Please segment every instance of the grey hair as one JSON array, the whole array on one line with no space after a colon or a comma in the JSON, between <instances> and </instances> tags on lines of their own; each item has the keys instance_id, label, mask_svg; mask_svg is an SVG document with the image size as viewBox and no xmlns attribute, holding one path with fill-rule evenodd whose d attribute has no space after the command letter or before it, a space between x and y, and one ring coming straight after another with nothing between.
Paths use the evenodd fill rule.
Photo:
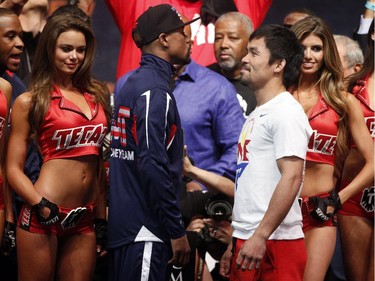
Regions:
<instances>
[{"instance_id":1,"label":"grey hair","mask_svg":"<svg viewBox=\"0 0 375 281\"><path fill-rule=\"evenodd\" d=\"M352 67L357 64L361 64L361 66L364 62L364 56L362 51L357 41L354 40L347 36L343 35L334 35L334 39L337 45L341 42L345 48L345 54L343 55L343 59L345 60L348 65L348 67Z\"/></svg>"},{"instance_id":2,"label":"grey hair","mask_svg":"<svg viewBox=\"0 0 375 281\"><path fill-rule=\"evenodd\" d=\"M220 16L216 21L216 23L226 20L237 21L241 23L244 26L248 33L248 37L254 30L253 23L247 15L237 12L229 12Z\"/></svg>"}]
</instances>

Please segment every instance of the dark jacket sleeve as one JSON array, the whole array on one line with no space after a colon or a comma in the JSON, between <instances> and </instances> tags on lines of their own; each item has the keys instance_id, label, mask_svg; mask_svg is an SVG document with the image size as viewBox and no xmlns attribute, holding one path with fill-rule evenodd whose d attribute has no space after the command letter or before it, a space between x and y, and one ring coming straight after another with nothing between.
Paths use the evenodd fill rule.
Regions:
<instances>
[{"instance_id":1,"label":"dark jacket sleeve","mask_svg":"<svg viewBox=\"0 0 375 281\"><path fill-rule=\"evenodd\" d=\"M138 98L134 111L136 115L136 121L138 160L139 170L141 175L141 182L144 194L148 204L166 227L171 239L178 238L185 234L181 213L179 206L178 196L180 185L181 170L177 168L178 174L174 173L173 160L177 157L182 163L182 152L176 150L180 146L174 142L178 141L174 137L177 130L174 118L174 103L169 94L161 90L157 89L148 91L143 94Z\"/></svg>"}]
</instances>

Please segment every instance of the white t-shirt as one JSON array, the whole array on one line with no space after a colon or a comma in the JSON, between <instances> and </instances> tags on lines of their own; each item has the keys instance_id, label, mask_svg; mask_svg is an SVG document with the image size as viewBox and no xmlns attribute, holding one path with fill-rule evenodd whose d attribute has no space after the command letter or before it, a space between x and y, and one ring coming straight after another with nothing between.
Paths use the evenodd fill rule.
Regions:
<instances>
[{"instance_id":1,"label":"white t-shirt","mask_svg":"<svg viewBox=\"0 0 375 281\"><path fill-rule=\"evenodd\" d=\"M234 229L233 236L242 239L247 239L251 237L263 218L275 189L281 177L276 160L284 157L295 156L305 160L308 142L312 132L308 119L302 107L289 92L283 92L264 104L256 108L248 117L244 125L240 136L238 145L236 185L232 224ZM273 240L290 240L304 237L302 230L302 217L297 195L288 214L280 225L269 238Z\"/></svg>"}]
</instances>

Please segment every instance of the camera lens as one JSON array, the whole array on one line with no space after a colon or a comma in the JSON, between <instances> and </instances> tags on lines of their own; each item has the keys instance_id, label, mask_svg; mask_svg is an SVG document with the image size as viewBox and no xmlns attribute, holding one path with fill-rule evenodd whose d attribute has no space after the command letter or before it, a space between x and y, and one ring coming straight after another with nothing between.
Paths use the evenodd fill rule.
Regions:
<instances>
[{"instance_id":1,"label":"camera lens","mask_svg":"<svg viewBox=\"0 0 375 281\"><path fill-rule=\"evenodd\" d=\"M213 218L215 219L219 219L223 220L227 219L231 216L232 212L232 207L229 203L229 202L221 200L214 200L216 201L211 201L208 205L206 209L208 215Z\"/></svg>"}]
</instances>

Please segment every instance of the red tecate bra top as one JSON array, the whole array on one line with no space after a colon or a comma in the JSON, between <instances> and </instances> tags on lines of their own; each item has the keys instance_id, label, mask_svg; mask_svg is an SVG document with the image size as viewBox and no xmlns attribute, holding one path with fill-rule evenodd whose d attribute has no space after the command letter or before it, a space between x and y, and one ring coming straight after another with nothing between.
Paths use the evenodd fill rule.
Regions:
<instances>
[{"instance_id":1,"label":"red tecate bra top","mask_svg":"<svg viewBox=\"0 0 375 281\"><path fill-rule=\"evenodd\" d=\"M374 141L375 139L375 120L374 111L370 106L370 100L367 86L368 84L368 78L367 76L365 80L358 81L357 85L353 88L353 93L356 98L360 101L360 103L364 116L366 125Z\"/></svg>"},{"instance_id":2,"label":"red tecate bra top","mask_svg":"<svg viewBox=\"0 0 375 281\"><path fill-rule=\"evenodd\" d=\"M309 118L309 123L313 130L313 133L311 137L308 145L308 149L306 159L308 161L323 163L333 165L335 164L336 148L336 143L338 131L338 125L339 119L338 115L326 102L320 94L319 99L317 103L312 109Z\"/></svg>"},{"instance_id":3,"label":"red tecate bra top","mask_svg":"<svg viewBox=\"0 0 375 281\"><path fill-rule=\"evenodd\" d=\"M0 89L0 138L1 138L4 128L6 128L7 124L7 120L6 119L8 108L7 104L7 100L5 94Z\"/></svg>"},{"instance_id":4,"label":"red tecate bra top","mask_svg":"<svg viewBox=\"0 0 375 281\"><path fill-rule=\"evenodd\" d=\"M107 132L107 122L103 108L99 103L95 103L92 96L87 93L83 94L90 107L92 118L88 119L78 107L73 103L65 98L56 86L52 96L49 108L39 131L39 144L44 161L45 162L52 159L77 157L91 154L98 155L100 146Z\"/></svg>"}]
</instances>

